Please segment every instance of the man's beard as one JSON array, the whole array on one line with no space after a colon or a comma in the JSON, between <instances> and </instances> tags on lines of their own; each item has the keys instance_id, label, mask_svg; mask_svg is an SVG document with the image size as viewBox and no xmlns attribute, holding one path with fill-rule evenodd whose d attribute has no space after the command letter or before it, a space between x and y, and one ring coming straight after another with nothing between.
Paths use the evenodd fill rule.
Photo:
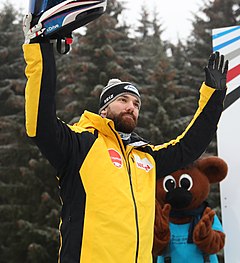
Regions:
<instances>
[{"instance_id":1,"label":"man's beard","mask_svg":"<svg viewBox=\"0 0 240 263\"><path fill-rule=\"evenodd\" d=\"M117 115L110 111L108 111L108 113L106 117L112 120L113 120L115 127L116 130L120 132L127 133L131 133L135 128L137 124L137 120L135 116L131 113L121 113ZM125 115L129 115L132 116L127 119L123 117L125 116Z\"/></svg>"}]
</instances>

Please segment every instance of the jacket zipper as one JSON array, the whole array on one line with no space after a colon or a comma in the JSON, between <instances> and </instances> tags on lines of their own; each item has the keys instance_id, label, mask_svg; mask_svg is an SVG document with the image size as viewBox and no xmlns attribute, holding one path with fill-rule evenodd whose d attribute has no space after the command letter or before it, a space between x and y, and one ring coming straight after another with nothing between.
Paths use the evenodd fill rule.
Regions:
<instances>
[{"instance_id":1,"label":"jacket zipper","mask_svg":"<svg viewBox=\"0 0 240 263\"><path fill-rule=\"evenodd\" d=\"M130 166L128 159L130 152L129 153L126 159L125 154L125 150L123 148L118 136L115 131L114 131L110 125L109 126L110 128L113 132L115 136L116 137L120 147L122 153L124 158L127 165L128 174L130 186L133 202L134 206L135 216L136 227L137 241L136 246L135 263L139 262L138 261L139 247L139 228L138 217L138 213L137 208L136 201L133 189L132 180L132 178Z\"/></svg>"}]
</instances>

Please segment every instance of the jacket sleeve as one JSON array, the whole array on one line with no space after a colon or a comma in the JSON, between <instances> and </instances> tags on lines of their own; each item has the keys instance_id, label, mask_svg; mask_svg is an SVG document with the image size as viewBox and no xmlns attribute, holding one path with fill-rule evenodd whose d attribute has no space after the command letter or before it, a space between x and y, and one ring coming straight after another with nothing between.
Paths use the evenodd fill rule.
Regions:
<instances>
[{"instance_id":1,"label":"jacket sleeve","mask_svg":"<svg viewBox=\"0 0 240 263\"><path fill-rule=\"evenodd\" d=\"M58 171L61 169L61 164L65 164L66 153L66 149L63 149L60 142L64 132L67 132L67 127L57 119L55 111L55 100L56 78L56 70L52 44L46 43L39 44L27 44L23 45L24 57L27 64L25 72L27 80L25 95L26 132L28 136L32 138L42 153Z\"/></svg>"},{"instance_id":2,"label":"jacket sleeve","mask_svg":"<svg viewBox=\"0 0 240 263\"><path fill-rule=\"evenodd\" d=\"M172 172L184 167L199 158L206 149L216 132L219 119L223 110L223 104L226 93L226 90L217 90L210 87L203 83L200 90L200 98L198 104L198 108L193 118L183 133L175 139L162 145L152 146L150 151L154 158L156 163L156 173L158 179Z\"/></svg>"},{"instance_id":3,"label":"jacket sleeve","mask_svg":"<svg viewBox=\"0 0 240 263\"><path fill-rule=\"evenodd\" d=\"M28 136L32 138L42 153L58 171L65 169L64 165L76 163L81 158L77 155L84 154L79 147L80 147L81 143L89 144L89 134L84 132L84 135L72 131L69 126L57 118L55 108L56 70L55 61L52 44L47 43L35 44L27 44L23 45L24 57L27 64L25 72L27 79L25 94L25 96L26 131ZM88 148L83 145L84 151L87 152Z\"/></svg>"}]
</instances>

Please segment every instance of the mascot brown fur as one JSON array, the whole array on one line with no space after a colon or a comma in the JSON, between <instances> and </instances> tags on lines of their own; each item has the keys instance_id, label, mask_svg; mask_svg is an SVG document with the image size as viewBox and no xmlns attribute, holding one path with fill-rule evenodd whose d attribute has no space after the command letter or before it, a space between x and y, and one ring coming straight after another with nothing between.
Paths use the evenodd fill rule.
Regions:
<instances>
[{"instance_id":1,"label":"mascot brown fur","mask_svg":"<svg viewBox=\"0 0 240 263\"><path fill-rule=\"evenodd\" d=\"M215 156L199 159L193 164L187 167L177 171L157 181L156 194L156 210L154 236L153 256L161 255L164 259L157 262L191 262L198 263L192 259L187 260L178 255L179 258L171 261L173 247L171 247L173 237L170 228L170 223L179 226L190 223L187 235L188 239L185 243L193 244L202 256L201 262L211 262L209 255L218 253L224 247L225 235L222 231L215 230L212 226L216 216L214 211L207 205L206 200L210 191L210 184L221 182L226 177L228 168L224 160ZM185 249L184 245L182 248Z\"/></svg>"}]
</instances>

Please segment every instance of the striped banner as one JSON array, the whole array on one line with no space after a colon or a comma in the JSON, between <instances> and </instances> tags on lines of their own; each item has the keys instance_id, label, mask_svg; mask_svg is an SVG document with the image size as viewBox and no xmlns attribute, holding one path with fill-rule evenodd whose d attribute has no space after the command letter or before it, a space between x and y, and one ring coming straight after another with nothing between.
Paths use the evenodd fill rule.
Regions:
<instances>
[{"instance_id":1,"label":"striped banner","mask_svg":"<svg viewBox=\"0 0 240 263\"><path fill-rule=\"evenodd\" d=\"M225 58L229 60L229 69L227 77L228 94L225 103L225 109L235 102L240 96L240 26L235 26L231 27L227 27L223 28L213 29L212 33L213 51L218 51L225 56Z\"/></svg>"},{"instance_id":2,"label":"striped banner","mask_svg":"<svg viewBox=\"0 0 240 263\"><path fill-rule=\"evenodd\" d=\"M239 119L240 111L240 35L240 26L233 26L224 28L212 29L212 35L213 51L218 51L226 57L229 61L229 70L227 76L227 83L228 89L226 98L224 104L224 111L219 121L217 135L218 155L228 163L228 176L220 184L220 189L221 207L223 227L226 235L226 241L224 249L224 263L240 263L240 257L239 249L240 239L240 211L239 207L240 193L239 189L240 183L240 132L240 123Z\"/></svg>"}]
</instances>

